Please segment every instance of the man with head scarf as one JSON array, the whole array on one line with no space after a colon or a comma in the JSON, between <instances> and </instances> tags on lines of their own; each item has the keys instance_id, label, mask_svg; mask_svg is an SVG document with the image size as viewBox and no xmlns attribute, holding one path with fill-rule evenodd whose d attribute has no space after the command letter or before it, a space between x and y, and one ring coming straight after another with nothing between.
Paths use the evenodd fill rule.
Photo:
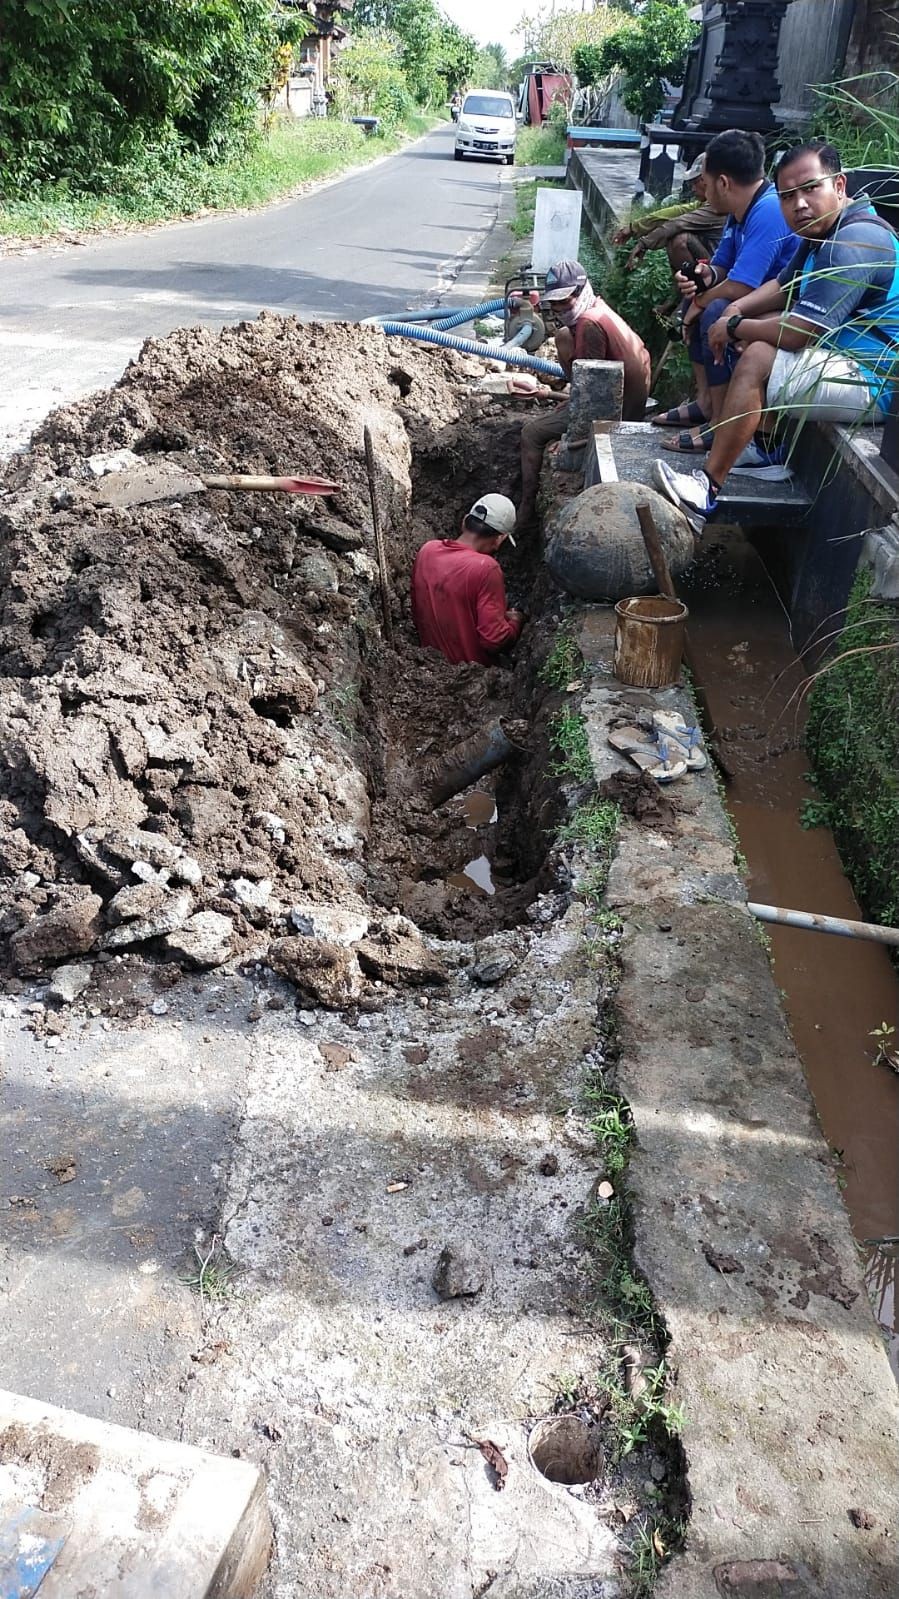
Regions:
<instances>
[{"instance_id":1,"label":"man with head scarf","mask_svg":"<svg viewBox=\"0 0 899 1599\"><path fill-rule=\"evenodd\" d=\"M648 351L636 332L593 290L584 267L577 261L561 261L547 271L542 303L554 326L558 361L570 381L575 360L621 361L624 371L623 420L642 421L650 384L651 363ZM570 419L567 401L548 414L528 420L521 430L522 495L515 529L523 531L533 524L543 455L547 444L564 436Z\"/></svg>"}]
</instances>

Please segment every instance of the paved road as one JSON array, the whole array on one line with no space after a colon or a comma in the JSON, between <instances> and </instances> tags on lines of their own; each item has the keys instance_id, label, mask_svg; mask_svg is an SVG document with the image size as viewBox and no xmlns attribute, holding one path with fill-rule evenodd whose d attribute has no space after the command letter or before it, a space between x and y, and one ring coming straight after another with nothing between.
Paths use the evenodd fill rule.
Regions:
<instances>
[{"instance_id":1,"label":"paved road","mask_svg":"<svg viewBox=\"0 0 899 1599\"><path fill-rule=\"evenodd\" d=\"M495 242L493 234L511 175L493 163L452 161L452 130L447 126L399 154L302 197L255 212L228 215L0 259L0 455L23 439L51 407L114 381L147 336L163 334L180 325L220 324L254 316L264 307L311 318L354 318L400 311L451 296L456 281L481 289Z\"/></svg>"}]
</instances>

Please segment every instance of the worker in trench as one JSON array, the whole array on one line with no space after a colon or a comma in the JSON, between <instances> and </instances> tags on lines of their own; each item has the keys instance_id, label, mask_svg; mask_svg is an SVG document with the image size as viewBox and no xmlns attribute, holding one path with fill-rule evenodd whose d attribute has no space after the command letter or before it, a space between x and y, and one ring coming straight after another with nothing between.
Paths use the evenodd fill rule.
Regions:
<instances>
[{"instance_id":1,"label":"worker in trench","mask_svg":"<svg viewBox=\"0 0 899 1599\"><path fill-rule=\"evenodd\" d=\"M480 497L464 518L457 538L428 540L420 549L413 564L411 593L413 618L422 645L438 650L453 664L472 662L487 665L496 664L499 654L517 640L525 618L521 611L508 608L503 574L496 556L507 539L514 547L515 505L507 497L490 492Z\"/></svg>"},{"instance_id":2,"label":"worker in trench","mask_svg":"<svg viewBox=\"0 0 899 1599\"><path fill-rule=\"evenodd\" d=\"M548 269L541 304L554 326L557 359L569 381L575 360L621 361L624 370L623 421L642 421L650 386L651 364L649 353L636 332L593 290L584 267L578 262L565 260ZM536 520L536 501L544 452L548 443L562 438L569 424L569 408L567 400L552 411L524 422L521 437L522 494L515 527L516 534L532 531Z\"/></svg>"}]
</instances>

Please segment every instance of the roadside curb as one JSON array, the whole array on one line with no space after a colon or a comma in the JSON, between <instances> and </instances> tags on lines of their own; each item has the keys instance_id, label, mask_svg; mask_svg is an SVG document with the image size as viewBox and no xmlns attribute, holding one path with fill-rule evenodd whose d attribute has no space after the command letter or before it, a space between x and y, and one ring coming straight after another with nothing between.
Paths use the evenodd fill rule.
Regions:
<instances>
[{"instance_id":1,"label":"roadside curb","mask_svg":"<svg viewBox=\"0 0 899 1599\"><path fill-rule=\"evenodd\" d=\"M687 1423L683 1439L693 1506L684 1549L664 1570L654 1591L665 1599L719 1599L722 1593L790 1590L799 1599L887 1599L897 1584L890 1486L899 1472L899 1397L869 1303L850 1226L796 1049L787 1028L766 950L748 913L724 808L709 769L688 779L692 806L665 832L624 817L604 903L625 921L616 1009L621 1053L614 1084L629 1101L637 1138L627 1174L634 1211L635 1256L671 1338L666 1358ZM614 610L596 606L582 611L579 643L592 677L582 708L598 783L624 767L606 744L612 720L643 707L693 711L686 690L627 690L610 675Z\"/></svg>"}]
</instances>

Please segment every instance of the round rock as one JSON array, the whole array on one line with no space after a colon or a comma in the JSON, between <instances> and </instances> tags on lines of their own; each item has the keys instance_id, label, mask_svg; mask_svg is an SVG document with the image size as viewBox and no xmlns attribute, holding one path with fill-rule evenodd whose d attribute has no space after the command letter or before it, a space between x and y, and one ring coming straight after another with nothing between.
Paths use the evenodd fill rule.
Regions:
<instances>
[{"instance_id":1,"label":"round rock","mask_svg":"<svg viewBox=\"0 0 899 1599\"><path fill-rule=\"evenodd\" d=\"M587 600L616 600L657 590L636 513L637 505L649 504L672 575L682 574L693 558L695 543L692 530L681 512L660 495L642 485L629 483L595 484L568 502L549 524L545 555L546 563L554 578L571 594Z\"/></svg>"}]
</instances>

